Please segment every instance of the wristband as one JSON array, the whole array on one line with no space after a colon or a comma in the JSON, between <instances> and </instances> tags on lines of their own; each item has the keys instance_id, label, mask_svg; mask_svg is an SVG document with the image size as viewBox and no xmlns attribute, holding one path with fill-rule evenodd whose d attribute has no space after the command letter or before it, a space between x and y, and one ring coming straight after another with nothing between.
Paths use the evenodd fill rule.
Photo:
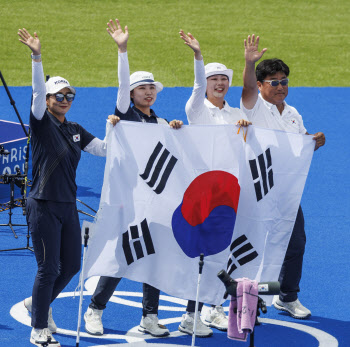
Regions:
<instances>
[{"instance_id":1,"label":"wristband","mask_svg":"<svg viewBox=\"0 0 350 347\"><path fill-rule=\"evenodd\" d=\"M42 54L36 55L31 54L31 58L34 60L35 59L41 59L41 55Z\"/></svg>"}]
</instances>

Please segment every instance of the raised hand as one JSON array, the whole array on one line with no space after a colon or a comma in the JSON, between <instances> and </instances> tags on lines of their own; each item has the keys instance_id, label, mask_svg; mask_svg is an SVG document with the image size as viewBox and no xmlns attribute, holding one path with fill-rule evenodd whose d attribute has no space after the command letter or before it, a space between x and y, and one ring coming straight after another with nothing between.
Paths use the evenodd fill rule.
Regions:
<instances>
[{"instance_id":1,"label":"raised hand","mask_svg":"<svg viewBox=\"0 0 350 347\"><path fill-rule=\"evenodd\" d=\"M258 61L267 50L267 48L262 49L260 53L258 49L259 40L259 36L255 37L254 33L251 37L250 34L247 39L244 40L245 54L245 58L246 62L249 62L254 63Z\"/></svg>"},{"instance_id":2,"label":"raised hand","mask_svg":"<svg viewBox=\"0 0 350 347\"><path fill-rule=\"evenodd\" d=\"M36 32L34 32L34 37L31 36L28 31L24 28L23 29L19 29L18 34L20 38L19 41L28 46L32 51L34 55L40 55L41 53L41 46L40 41L38 37Z\"/></svg>"},{"instance_id":3,"label":"raised hand","mask_svg":"<svg viewBox=\"0 0 350 347\"><path fill-rule=\"evenodd\" d=\"M186 35L183 30L180 30L179 34L181 39L185 41L183 42L188 46L194 51L196 58L196 59L201 57L201 51L199 43L193 36L190 32Z\"/></svg>"},{"instance_id":4,"label":"raised hand","mask_svg":"<svg viewBox=\"0 0 350 347\"><path fill-rule=\"evenodd\" d=\"M118 19L116 19L114 23L112 19L107 23L108 27L107 29L106 29L108 33L114 40L117 43L119 50L120 53L126 52L127 48L127 43L129 35L128 32L128 28L126 25L123 33L123 31L120 24Z\"/></svg>"}]
</instances>

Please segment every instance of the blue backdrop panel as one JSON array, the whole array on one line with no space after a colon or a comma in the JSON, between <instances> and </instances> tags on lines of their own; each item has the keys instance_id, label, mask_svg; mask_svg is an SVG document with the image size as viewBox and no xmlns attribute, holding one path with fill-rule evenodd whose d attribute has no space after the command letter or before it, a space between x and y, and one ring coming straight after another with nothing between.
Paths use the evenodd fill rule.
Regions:
<instances>
[{"instance_id":1,"label":"blue backdrop panel","mask_svg":"<svg viewBox=\"0 0 350 347\"><path fill-rule=\"evenodd\" d=\"M11 174L16 174L16 169L19 168L22 174L25 172L25 162L27 146L27 138L20 123L17 123L8 121L0 120L0 143L9 154L0 156L0 175ZM0 184L0 204L10 200L10 185ZM15 186L15 193L14 197L16 198L20 197L20 189ZM30 178L31 172L31 158L29 158L28 167L28 175ZM29 126L25 126L28 132Z\"/></svg>"},{"instance_id":2,"label":"blue backdrop panel","mask_svg":"<svg viewBox=\"0 0 350 347\"><path fill-rule=\"evenodd\" d=\"M303 117L305 126L310 134L320 130L326 134L326 145L315 153L303 195L302 203L306 224L307 244L301 286L300 301L312 310L312 317L305 321L296 321L273 308L268 308L268 313L262 317L296 323L325 331L337 338L340 346L350 346L350 326L346 292L350 285L349 269L350 265L349 249L350 201L350 139L348 132L350 121L348 114L350 107L349 88L328 88L290 87L287 102L298 110ZM0 346L29 346L29 338L30 328L11 316L10 311L15 304L30 296L36 271L35 256L28 251L0 253L0 263L2 271L2 279L0 283ZM105 134L105 121L108 115L114 112L117 88L77 88L77 96L68 115L68 119L79 123L96 136L102 139ZM98 208L103 178L105 159L83 153L77 172L78 198L94 208ZM282 342L284 347L315 347L319 345L315 338L294 329L264 324L257 329L256 346L280 347ZM125 335L130 328L139 324L142 313L141 308L118 304L111 302L103 314L103 319L106 333ZM154 109L157 115L169 119L181 119L187 124L184 108L193 88L165 88L158 96ZM68 297L56 300L53 304L54 318L59 328L76 331L77 322L78 300ZM9 87L24 123L28 123L31 94L31 87ZM211 339L196 340L196 345L204 346L237 346L243 343L228 340L225 334L214 330L214 335ZM1 228L0 233L0 243L3 248L14 248L25 243L25 229L17 241L9 228ZM10 104L4 89L0 86L0 119L16 122L17 118ZM84 347L125 342L125 339L105 338L100 340L89 337L83 337L79 346ZM238 108L242 87L231 87L226 99L231 106ZM142 292L141 284L123 279L118 288L120 290ZM152 340L152 342L191 344L191 336L181 336L176 338ZM64 347L75 346L75 337L63 333L56 336ZM183 312L174 312L160 309L160 318L180 317ZM78 274L64 290L73 294L78 282ZM171 332L176 331L179 323L166 323ZM83 304L84 313L91 299L87 294ZM8 216L3 212L0 216L0 222L7 222ZM92 218L80 215L81 220ZM173 305L164 301L161 305ZM164 276L172 276L170 271Z\"/></svg>"}]
</instances>

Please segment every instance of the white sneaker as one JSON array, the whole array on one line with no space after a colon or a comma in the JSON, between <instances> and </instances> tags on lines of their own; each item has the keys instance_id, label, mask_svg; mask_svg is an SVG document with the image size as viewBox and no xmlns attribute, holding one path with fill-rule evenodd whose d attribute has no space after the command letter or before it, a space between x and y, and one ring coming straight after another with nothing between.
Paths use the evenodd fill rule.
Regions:
<instances>
[{"instance_id":1,"label":"white sneaker","mask_svg":"<svg viewBox=\"0 0 350 347\"><path fill-rule=\"evenodd\" d=\"M48 327L52 334L56 333L57 331L57 326L54 321L53 319L52 312L52 307L49 308L48 317ZM28 312L32 313L32 297L31 297L24 299L24 305Z\"/></svg>"},{"instance_id":2,"label":"white sneaker","mask_svg":"<svg viewBox=\"0 0 350 347\"><path fill-rule=\"evenodd\" d=\"M205 318L205 321L209 327L215 328L222 331L227 331L228 325L228 320L226 315L222 306L215 306L214 308L212 307L208 312Z\"/></svg>"},{"instance_id":3,"label":"white sneaker","mask_svg":"<svg viewBox=\"0 0 350 347\"><path fill-rule=\"evenodd\" d=\"M37 329L33 328L31 332L30 342L35 345L41 347L45 346L45 342L46 343L48 347L61 347L60 343L54 339L51 332L48 328L42 329Z\"/></svg>"},{"instance_id":4,"label":"white sneaker","mask_svg":"<svg viewBox=\"0 0 350 347\"><path fill-rule=\"evenodd\" d=\"M85 327L86 332L92 335L103 335L103 329L102 318L103 310L94 309L89 307L85 313L84 315Z\"/></svg>"},{"instance_id":5,"label":"white sneaker","mask_svg":"<svg viewBox=\"0 0 350 347\"><path fill-rule=\"evenodd\" d=\"M274 303L274 307L279 310L288 312L293 318L300 319L305 319L311 316L311 311L309 310L300 303L299 299L296 300L292 302L283 302L279 300L278 300Z\"/></svg>"},{"instance_id":6,"label":"white sneaker","mask_svg":"<svg viewBox=\"0 0 350 347\"><path fill-rule=\"evenodd\" d=\"M182 320L178 328L178 330L184 333L186 333L190 335L193 335L194 325L194 313L188 313L188 312L182 316ZM209 337L213 335L213 331L203 323L200 317L199 313L197 317L196 332L196 337Z\"/></svg>"},{"instance_id":7,"label":"white sneaker","mask_svg":"<svg viewBox=\"0 0 350 347\"><path fill-rule=\"evenodd\" d=\"M165 326L158 323L158 318L156 314L147 314L147 316L146 317L142 317L140 325L138 329L140 332L147 333L155 337L160 337L167 336L170 334L168 329Z\"/></svg>"}]
</instances>

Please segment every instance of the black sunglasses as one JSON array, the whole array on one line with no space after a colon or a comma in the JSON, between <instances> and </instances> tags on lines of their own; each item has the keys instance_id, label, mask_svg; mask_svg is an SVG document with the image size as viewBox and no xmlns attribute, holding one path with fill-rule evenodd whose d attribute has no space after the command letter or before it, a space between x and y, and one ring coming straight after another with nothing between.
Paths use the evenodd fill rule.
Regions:
<instances>
[{"instance_id":1,"label":"black sunglasses","mask_svg":"<svg viewBox=\"0 0 350 347\"><path fill-rule=\"evenodd\" d=\"M75 94L73 93L68 93L65 95L62 93L55 93L57 94L52 94L49 96L55 96L56 100L56 101L61 102L66 98L67 102L70 102L74 100L75 96Z\"/></svg>"}]
</instances>

